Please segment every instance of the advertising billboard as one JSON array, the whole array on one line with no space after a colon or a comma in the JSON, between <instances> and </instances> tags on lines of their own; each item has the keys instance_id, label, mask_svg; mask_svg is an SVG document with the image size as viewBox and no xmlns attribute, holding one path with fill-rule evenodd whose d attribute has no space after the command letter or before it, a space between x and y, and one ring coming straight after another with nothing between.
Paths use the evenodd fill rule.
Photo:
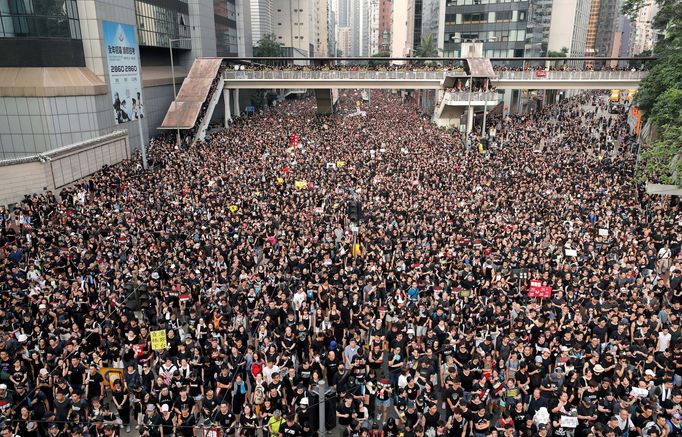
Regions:
<instances>
[{"instance_id":1,"label":"advertising billboard","mask_svg":"<svg viewBox=\"0 0 682 437\"><path fill-rule=\"evenodd\" d=\"M121 124L144 117L140 71L139 50L136 31L134 25L104 21L102 22L112 99L112 106L116 124Z\"/></svg>"}]
</instances>

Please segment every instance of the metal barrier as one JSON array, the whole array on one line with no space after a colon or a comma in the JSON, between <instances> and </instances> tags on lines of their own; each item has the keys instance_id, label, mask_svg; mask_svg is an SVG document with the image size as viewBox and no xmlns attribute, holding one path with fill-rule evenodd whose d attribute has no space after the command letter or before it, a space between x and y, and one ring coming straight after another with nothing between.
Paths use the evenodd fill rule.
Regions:
<instances>
[{"instance_id":1,"label":"metal barrier","mask_svg":"<svg viewBox=\"0 0 682 437\"><path fill-rule=\"evenodd\" d=\"M444 79L446 73L450 76L456 76L467 77L465 73L461 71L444 70L436 71L379 71L363 70L351 71L339 70L317 71L283 70L260 71L242 70L237 71L231 70L226 70L223 77L227 80L373 80L439 80ZM497 71L494 80L580 80L638 80L646 76L647 71L562 71L529 70L525 71Z\"/></svg>"},{"instance_id":2,"label":"metal barrier","mask_svg":"<svg viewBox=\"0 0 682 437\"><path fill-rule=\"evenodd\" d=\"M563 71L530 70L526 71L501 71L497 72L497 79L512 80L606 80L625 80L642 79L647 75L647 71L627 71L617 70L613 71L609 70L601 71Z\"/></svg>"},{"instance_id":3,"label":"metal barrier","mask_svg":"<svg viewBox=\"0 0 682 437\"><path fill-rule=\"evenodd\" d=\"M444 99L445 101L456 102L479 101L483 101L492 102L490 101L498 102L501 96L495 92L477 92L460 91L456 92L449 92L445 94Z\"/></svg>"}]
</instances>

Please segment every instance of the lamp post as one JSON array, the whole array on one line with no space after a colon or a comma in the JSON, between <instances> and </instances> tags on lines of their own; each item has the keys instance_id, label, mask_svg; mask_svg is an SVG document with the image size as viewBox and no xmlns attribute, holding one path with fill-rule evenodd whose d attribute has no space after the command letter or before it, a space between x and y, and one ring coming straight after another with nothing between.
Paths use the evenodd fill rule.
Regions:
<instances>
[{"instance_id":1,"label":"lamp post","mask_svg":"<svg viewBox=\"0 0 682 437\"><path fill-rule=\"evenodd\" d=\"M173 57L172 46L173 42L187 40L191 40L191 38L184 38L170 39L169 37L169 44L170 60L172 77L172 81L174 96L174 102L177 98L176 81L175 77L174 68L174 62ZM179 128L176 128L176 145L180 146L180 132Z\"/></svg>"}]
</instances>

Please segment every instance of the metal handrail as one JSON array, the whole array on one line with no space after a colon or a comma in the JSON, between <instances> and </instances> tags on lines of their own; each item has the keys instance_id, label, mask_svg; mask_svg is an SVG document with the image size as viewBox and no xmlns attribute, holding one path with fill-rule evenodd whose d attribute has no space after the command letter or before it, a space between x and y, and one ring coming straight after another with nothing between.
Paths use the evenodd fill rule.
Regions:
<instances>
[{"instance_id":1,"label":"metal handrail","mask_svg":"<svg viewBox=\"0 0 682 437\"><path fill-rule=\"evenodd\" d=\"M284 70L261 71L251 70L226 70L224 74L225 79L232 80L276 80L280 79L291 80L344 80L349 79L382 80L441 80L445 78L445 71L369 71L365 70L351 71L338 70L318 71ZM644 71L565 71L527 70L525 71L499 71L494 79L513 80L568 80L641 79L648 73ZM538 71L543 71L545 74L539 75Z\"/></svg>"}]
</instances>

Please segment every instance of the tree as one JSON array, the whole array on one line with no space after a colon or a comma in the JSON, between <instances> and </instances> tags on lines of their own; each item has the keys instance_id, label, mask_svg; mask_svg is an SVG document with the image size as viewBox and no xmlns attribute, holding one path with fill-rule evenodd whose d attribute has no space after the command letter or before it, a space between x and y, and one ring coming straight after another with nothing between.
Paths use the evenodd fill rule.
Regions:
<instances>
[{"instance_id":1,"label":"tree","mask_svg":"<svg viewBox=\"0 0 682 437\"><path fill-rule=\"evenodd\" d=\"M682 29L682 9L679 4L679 0L655 0L659 9L651 24L663 37L655 41L654 54L658 58L650 64L651 68L646 78L641 81L638 92L635 97L635 102L644 115L656 128L660 135L649 144L643 145L640 157L642 162L638 177L648 181L672 184L682 187ZM623 13L634 19L639 12L648 2L647 0L624 0Z\"/></svg>"},{"instance_id":2,"label":"tree","mask_svg":"<svg viewBox=\"0 0 682 437\"><path fill-rule=\"evenodd\" d=\"M284 45L277 41L277 37L274 33L270 33L263 36L258 43L257 47L254 47L253 52L255 57L282 57L282 46Z\"/></svg>"},{"instance_id":3,"label":"tree","mask_svg":"<svg viewBox=\"0 0 682 437\"><path fill-rule=\"evenodd\" d=\"M433 35L429 34L422 37L420 45L413 52L415 57L422 58L437 57L439 52L435 45L433 38Z\"/></svg>"},{"instance_id":4,"label":"tree","mask_svg":"<svg viewBox=\"0 0 682 437\"><path fill-rule=\"evenodd\" d=\"M391 54L389 51L380 51L370 56L373 58L390 58ZM389 65L390 62L387 60L370 60L369 63L370 66L385 65Z\"/></svg>"},{"instance_id":5,"label":"tree","mask_svg":"<svg viewBox=\"0 0 682 437\"><path fill-rule=\"evenodd\" d=\"M547 55L548 57L563 58L567 57L568 52L568 48L564 47L559 51L548 51Z\"/></svg>"}]
</instances>

